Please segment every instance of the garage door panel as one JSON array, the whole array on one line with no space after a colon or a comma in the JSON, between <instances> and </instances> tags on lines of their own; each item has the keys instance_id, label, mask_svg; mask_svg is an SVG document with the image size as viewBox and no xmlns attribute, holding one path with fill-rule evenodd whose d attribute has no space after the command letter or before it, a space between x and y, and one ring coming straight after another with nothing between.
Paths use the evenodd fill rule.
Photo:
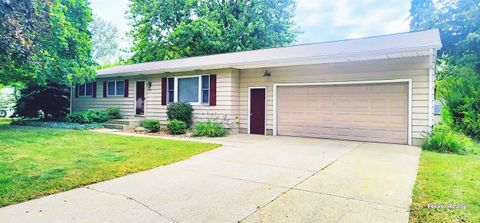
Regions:
<instances>
[{"instance_id":1,"label":"garage door panel","mask_svg":"<svg viewBox=\"0 0 480 223\"><path fill-rule=\"evenodd\" d=\"M325 86L297 86L279 87L277 93L277 134L284 135L329 138L351 140L385 142L407 144L408 114L408 85L404 83L389 83L387 84L349 85Z\"/></svg>"}]
</instances>

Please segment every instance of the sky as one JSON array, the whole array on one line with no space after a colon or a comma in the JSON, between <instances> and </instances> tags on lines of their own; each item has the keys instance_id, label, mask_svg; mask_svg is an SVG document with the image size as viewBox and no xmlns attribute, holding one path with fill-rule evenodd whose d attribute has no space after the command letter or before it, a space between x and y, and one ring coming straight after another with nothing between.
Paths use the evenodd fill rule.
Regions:
<instances>
[{"instance_id":1,"label":"sky","mask_svg":"<svg viewBox=\"0 0 480 223\"><path fill-rule=\"evenodd\" d=\"M297 0L297 7L295 21L303 33L297 37L297 44L337 40L356 38L409 31L409 13L410 1L406 0ZM120 34L124 34L131 29L125 16L129 2L128 0L90 0L90 5L94 14L116 25Z\"/></svg>"}]
</instances>

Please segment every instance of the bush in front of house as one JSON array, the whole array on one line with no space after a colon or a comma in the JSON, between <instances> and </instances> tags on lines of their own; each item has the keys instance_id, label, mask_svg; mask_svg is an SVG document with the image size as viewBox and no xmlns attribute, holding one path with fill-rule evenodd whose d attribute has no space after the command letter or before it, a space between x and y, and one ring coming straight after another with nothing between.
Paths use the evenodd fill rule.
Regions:
<instances>
[{"instance_id":1,"label":"bush in front of house","mask_svg":"<svg viewBox=\"0 0 480 223\"><path fill-rule=\"evenodd\" d=\"M447 124L455 130L480 141L480 74L471 68L451 66L448 66L440 72L442 78L436 81L438 95L443 103L442 114L443 123Z\"/></svg>"},{"instance_id":2,"label":"bush in front of house","mask_svg":"<svg viewBox=\"0 0 480 223\"><path fill-rule=\"evenodd\" d=\"M70 103L69 99L70 95L70 87L64 84L48 83L44 86L36 85L31 85L25 88L20 91L20 97L17 101L14 107L15 112L14 115L16 116L28 118L39 118L39 111L42 111L44 119L55 120L62 120L67 116Z\"/></svg>"},{"instance_id":3,"label":"bush in front of house","mask_svg":"<svg viewBox=\"0 0 480 223\"><path fill-rule=\"evenodd\" d=\"M192 121L193 112L193 108L191 104L184 102L177 102L175 103L170 103L167 107L167 115L169 120L178 120L182 121L189 127Z\"/></svg>"},{"instance_id":4,"label":"bush in front of house","mask_svg":"<svg viewBox=\"0 0 480 223\"><path fill-rule=\"evenodd\" d=\"M90 109L84 112L75 113L67 115L66 120L67 122L84 124L89 123L98 123L105 122L109 120L109 116L107 112L105 111L100 111L92 109Z\"/></svg>"},{"instance_id":5,"label":"bush in front of house","mask_svg":"<svg viewBox=\"0 0 480 223\"><path fill-rule=\"evenodd\" d=\"M199 136L218 137L224 136L227 134L227 130L225 129L221 123L218 123L211 120L209 120L205 122L196 122L195 126L193 128L193 136Z\"/></svg>"},{"instance_id":6,"label":"bush in front of house","mask_svg":"<svg viewBox=\"0 0 480 223\"><path fill-rule=\"evenodd\" d=\"M146 129L150 132L158 132L160 129L160 121L158 120L151 119L149 120L144 120L143 123L143 127Z\"/></svg>"},{"instance_id":7,"label":"bush in front of house","mask_svg":"<svg viewBox=\"0 0 480 223\"><path fill-rule=\"evenodd\" d=\"M422 145L422 149L430 151L440 152L445 153L466 154L466 153L470 152L471 148L473 144L472 140L466 136L460 133L458 133L453 130L448 126L444 124L440 124L442 125L437 125L432 129L431 133L427 134Z\"/></svg>"},{"instance_id":8,"label":"bush in front of house","mask_svg":"<svg viewBox=\"0 0 480 223\"><path fill-rule=\"evenodd\" d=\"M172 120L170 120L167 125L167 128L170 133L175 135L179 134L183 134L185 133L187 128L187 124L183 121L174 119Z\"/></svg>"},{"instance_id":9,"label":"bush in front of house","mask_svg":"<svg viewBox=\"0 0 480 223\"><path fill-rule=\"evenodd\" d=\"M107 108L106 111L110 119L121 119L123 118L121 114L121 112L119 108Z\"/></svg>"}]
</instances>

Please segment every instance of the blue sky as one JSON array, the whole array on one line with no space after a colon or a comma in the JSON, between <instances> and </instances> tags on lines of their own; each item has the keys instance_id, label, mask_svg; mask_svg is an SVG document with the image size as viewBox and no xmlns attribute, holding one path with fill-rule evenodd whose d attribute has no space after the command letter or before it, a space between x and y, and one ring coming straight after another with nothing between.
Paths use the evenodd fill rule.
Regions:
<instances>
[{"instance_id":1,"label":"blue sky","mask_svg":"<svg viewBox=\"0 0 480 223\"><path fill-rule=\"evenodd\" d=\"M409 30L409 13L410 1L406 0L297 0L297 8L295 20L297 24L303 32L297 39L297 43L307 43L363 37L401 32L405 32ZM117 26L121 34L127 32L130 28L124 14L128 7L129 0L89 0L94 13L106 20L110 21Z\"/></svg>"}]
</instances>

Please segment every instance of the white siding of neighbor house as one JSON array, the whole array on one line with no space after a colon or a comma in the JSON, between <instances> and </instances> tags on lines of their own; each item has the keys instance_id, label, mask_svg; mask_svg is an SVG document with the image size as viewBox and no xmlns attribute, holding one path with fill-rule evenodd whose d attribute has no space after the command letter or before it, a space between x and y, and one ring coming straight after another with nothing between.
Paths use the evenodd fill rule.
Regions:
<instances>
[{"instance_id":1,"label":"white siding of neighbor house","mask_svg":"<svg viewBox=\"0 0 480 223\"><path fill-rule=\"evenodd\" d=\"M124 118L134 118L135 100L135 84L137 80L143 80L152 82L151 88L146 87L145 91L146 101L146 110L144 118L151 119L159 119L162 124L166 124L167 120L166 110L167 106L161 104L161 93L162 77L168 77L192 75L213 74L217 75L217 106L201 105L194 105L194 121L205 121L209 119L214 119L223 123L229 128L235 131L239 128L236 122L239 112L239 72L231 69L218 70L165 74L112 78L105 79L97 78L97 98L87 97L83 97L73 98L72 103L72 112L81 112L90 109L94 109L103 110L107 108L114 107L120 108ZM128 98L123 97L111 97L103 98L103 81L108 80L124 80L129 79L129 94Z\"/></svg>"},{"instance_id":2,"label":"white siding of neighbor house","mask_svg":"<svg viewBox=\"0 0 480 223\"><path fill-rule=\"evenodd\" d=\"M429 57L410 57L412 58L392 59L357 62L350 62L329 64L283 67L267 68L271 73L271 77L263 77L265 69L254 69L240 70L240 132L247 133L248 123L248 87L263 86L267 86L267 133L272 135L273 123L273 84L288 83L313 83L343 81L362 81L381 80L404 79L412 79L412 141L414 145L418 145L425 132L429 131L429 117L428 113L429 99L428 81L429 71Z\"/></svg>"}]
</instances>

